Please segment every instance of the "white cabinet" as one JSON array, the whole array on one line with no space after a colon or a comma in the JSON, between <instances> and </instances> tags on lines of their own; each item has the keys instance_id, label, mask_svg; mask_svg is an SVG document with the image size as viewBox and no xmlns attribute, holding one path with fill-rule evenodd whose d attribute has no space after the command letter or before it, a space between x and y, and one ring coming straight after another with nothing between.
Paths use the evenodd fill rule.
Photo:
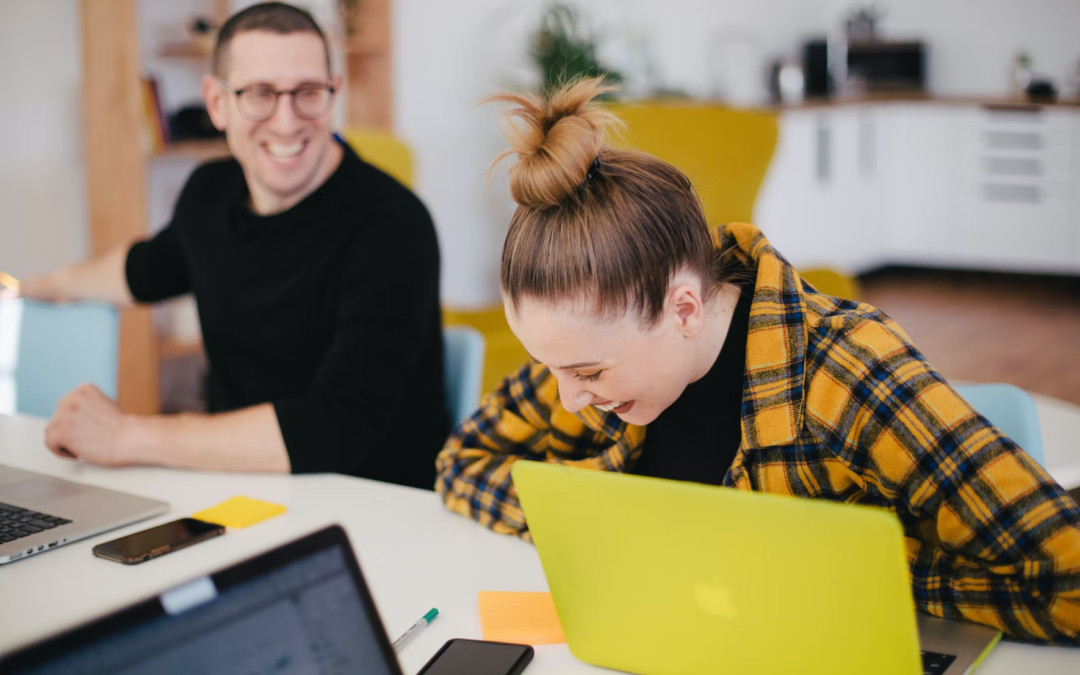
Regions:
<instances>
[{"instance_id":1,"label":"white cabinet","mask_svg":"<svg viewBox=\"0 0 1080 675\"><path fill-rule=\"evenodd\" d=\"M881 190L879 151L877 147L879 110L870 105L791 111L781 115L777 150L759 195L755 210L755 221L774 245L796 266L806 268L823 265L858 272L880 263L884 225L880 212Z\"/></svg>"},{"instance_id":2,"label":"white cabinet","mask_svg":"<svg viewBox=\"0 0 1080 675\"><path fill-rule=\"evenodd\" d=\"M955 125L957 165L951 178L950 228L962 236L966 262L979 267L1068 273L1073 268L1074 235L1075 173L1073 165L1073 114L1069 109L1045 107L1017 108L965 107Z\"/></svg>"},{"instance_id":3,"label":"white cabinet","mask_svg":"<svg viewBox=\"0 0 1080 675\"><path fill-rule=\"evenodd\" d=\"M896 104L885 108L880 140L887 162L883 179L887 196L881 216L886 224L883 255L891 262L923 262L947 265L956 261L962 246L948 224L949 198L949 184L955 159L952 132L954 109L916 104Z\"/></svg>"},{"instance_id":4,"label":"white cabinet","mask_svg":"<svg viewBox=\"0 0 1080 675\"><path fill-rule=\"evenodd\" d=\"M1074 170L1073 181L1072 227L1071 231L1072 249L1072 266L1074 273L1080 273L1080 108L1075 108L1072 115L1073 135L1073 161L1072 165Z\"/></svg>"},{"instance_id":5,"label":"white cabinet","mask_svg":"<svg viewBox=\"0 0 1080 675\"><path fill-rule=\"evenodd\" d=\"M1080 111L1062 107L1004 107L917 102L845 105L782 112L778 148L756 204L755 220L782 253L798 267L829 266L856 272L887 263L1052 273L1080 273Z\"/></svg>"}]
</instances>

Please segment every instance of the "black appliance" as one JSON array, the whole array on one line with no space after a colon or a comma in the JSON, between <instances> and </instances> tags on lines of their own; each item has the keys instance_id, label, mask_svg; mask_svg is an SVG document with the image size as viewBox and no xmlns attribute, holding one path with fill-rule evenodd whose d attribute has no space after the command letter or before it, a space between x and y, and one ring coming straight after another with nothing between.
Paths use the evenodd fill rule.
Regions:
<instances>
[{"instance_id":1,"label":"black appliance","mask_svg":"<svg viewBox=\"0 0 1080 675\"><path fill-rule=\"evenodd\" d=\"M833 81L830 70L828 42L824 39L813 39L804 43L803 50L803 65L805 88L805 97L809 99L829 97L833 91Z\"/></svg>"},{"instance_id":2,"label":"black appliance","mask_svg":"<svg viewBox=\"0 0 1080 675\"><path fill-rule=\"evenodd\" d=\"M920 41L888 41L872 39L868 40L850 41L847 45L846 64L847 78L859 81L867 92L922 92L926 90L926 51L924 43Z\"/></svg>"}]
</instances>

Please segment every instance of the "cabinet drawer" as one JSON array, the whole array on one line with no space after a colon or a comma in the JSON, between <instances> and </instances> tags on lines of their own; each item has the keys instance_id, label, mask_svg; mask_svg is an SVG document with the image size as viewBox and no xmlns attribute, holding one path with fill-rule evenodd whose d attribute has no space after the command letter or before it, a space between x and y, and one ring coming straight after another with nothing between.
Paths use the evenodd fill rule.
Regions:
<instances>
[{"instance_id":1,"label":"cabinet drawer","mask_svg":"<svg viewBox=\"0 0 1080 675\"><path fill-rule=\"evenodd\" d=\"M956 194L951 210L951 226L959 236L954 244L968 257L1006 267L1046 264L1058 268L1068 265L1074 236L1070 223L1074 204L1067 190L1052 194L1044 192L1042 186L997 185L990 184Z\"/></svg>"}]
</instances>

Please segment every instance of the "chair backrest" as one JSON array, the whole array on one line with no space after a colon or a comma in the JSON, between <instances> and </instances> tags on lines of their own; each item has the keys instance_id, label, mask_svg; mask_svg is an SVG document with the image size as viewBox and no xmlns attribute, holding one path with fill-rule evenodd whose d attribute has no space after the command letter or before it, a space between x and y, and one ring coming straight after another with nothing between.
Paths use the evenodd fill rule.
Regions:
<instances>
[{"instance_id":1,"label":"chair backrest","mask_svg":"<svg viewBox=\"0 0 1080 675\"><path fill-rule=\"evenodd\" d=\"M809 282L819 293L853 301L861 300L861 290L859 282L853 277L833 268L813 268L804 270L799 270L799 274L804 280Z\"/></svg>"},{"instance_id":2,"label":"chair backrest","mask_svg":"<svg viewBox=\"0 0 1080 675\"><path fill-rule=\"evenodd\" d=\"M627 124L623 140L626 146L651 154L681 169L690 180L702 203L707 223L711 226L732 222L753 222L753 206L777 144L778 126L776 113L732 109L712 104L688 103L672 101L613 106L613 110Z\"/></svg>"},{"instance_id":3,"label":"chair backrest","mask_svg":"<svg viewBox=\"0 0 1080 675\"><path fill-rule=\"evenodd\" d=\"M1041 465L1045 467L1045 460L1040 423L1034 399L1024 390L1012 385L1000 383L982 384L954 385L954 389L975 409L1022 448Z\"/></svg>"},{"instance_id":4,"label":"chair backrest","mask_svg":"<svg viewBox=\"0 0 1080 675\"><path fill-rule=\"evenodd\" d=\"M447 401L452 422L455 426L476 411L480 400L484 363L485 341L480 332L468 326L446 327L443 332L445 385L447 390Z\"/></svg>"},{"instance_id":5,"label":"chair backrest","mask_svg":"<svg viewBox=\"0 0 1080 675\"><path fill-rule=\"evenodd\" d=\"M118 348L118 319L116 311L107 305L85 303L65 305L56 305L18 300L1 303L0 318L0 412L15 412L45 417L52 416L61 397L84 382L93 384L114 399L117 393Z\"/></svg>"},{"instance_id":6,"label":"chair backrest","mask_svg":"<svg viewBox=\"0 0 1080 675\"><path fill-rule=\"evenodd\" d=\"M390 175L403 185L412 189L414 177L413 160L409 147L390 133L376 129L350 128L342 131L342 136L364 161Z\"/></svg>"}]
</instances>

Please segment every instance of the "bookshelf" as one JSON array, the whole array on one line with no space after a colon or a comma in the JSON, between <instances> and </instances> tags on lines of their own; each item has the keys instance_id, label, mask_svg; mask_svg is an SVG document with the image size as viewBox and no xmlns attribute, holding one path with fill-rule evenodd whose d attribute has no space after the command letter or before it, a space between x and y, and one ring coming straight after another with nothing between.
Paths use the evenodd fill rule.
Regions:
<instances>
[{"instance_id":1,"label":"bookshelf","mask_svg":"<svg viewBox=\"0 0 1080 675\"><path fill-rule=\"evenodd\" d=\"M91 254L99 254L112 247L146 237L149 230L147 219L148 168L151 162L182 158L201 162L230 155L224 139L177 142L147 155L138 132L143 123L140 77L143 73L139 40L139 0L79 0L82 40L83 116ZM342 55L346 83L344 95L349 127L392 128L391 0L363 0L354 33L347 38L330 34L332 47ZM201 341L185 342L159 335L151 308L142 307L121 311L118 403L125 412L150 415L161 411L160 368L163 359L179 358L202 352ZM209 54L192 43L166 43L157 50L158 57L190 62L192 68L209 68ZM229 0L213 0L211 16L219 26L230 13Z\"/></svg>"}]
</instances>

